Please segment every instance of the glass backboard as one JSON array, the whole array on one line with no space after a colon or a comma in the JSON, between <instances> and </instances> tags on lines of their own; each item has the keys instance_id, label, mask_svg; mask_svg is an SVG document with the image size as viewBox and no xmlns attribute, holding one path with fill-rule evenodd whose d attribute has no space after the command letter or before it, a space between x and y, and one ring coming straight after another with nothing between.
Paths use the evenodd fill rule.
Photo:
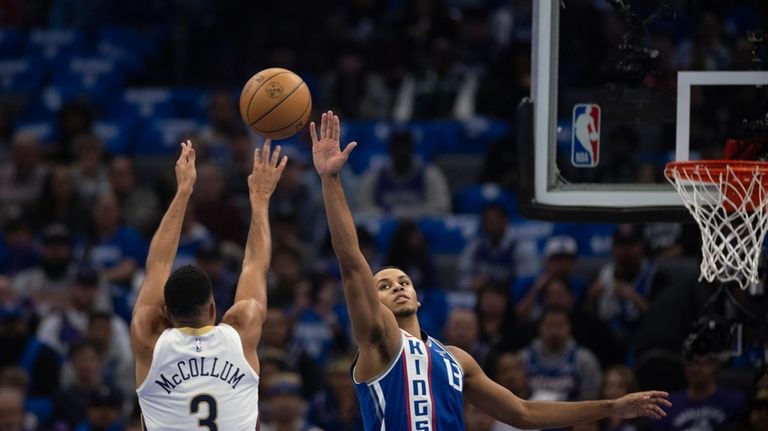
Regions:
<instances>
[{"instance_id":1,"label":"glass backboard","mask_svg":"<svg viewBox=\"0 0 768 431\"><path fill-rule=\"evenodd\" d=\"M673 219L686 216L681 199L663 176L664 165L673 160L720 159L727 139L768 141L768 57L765 50L768 37L768 2L761 1L603 0L536 0L534 6L532 99L521 105L519 121L522 212L528 216L553 219L636 220Z\"/></svg>"}]
</instances>

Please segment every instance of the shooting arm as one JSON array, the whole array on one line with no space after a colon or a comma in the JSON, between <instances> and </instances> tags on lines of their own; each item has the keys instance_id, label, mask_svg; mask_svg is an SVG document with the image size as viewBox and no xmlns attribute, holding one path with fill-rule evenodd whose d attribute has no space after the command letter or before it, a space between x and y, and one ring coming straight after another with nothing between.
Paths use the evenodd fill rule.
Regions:
<instances>
[{"instance_id":1,"label":"shooting arm","mask_svg":"<svg viewBox=\"0 0 768 431\"><path fill-rule=\"evenodd\" d=\"M269 200L287 163L287 157L280 158L281 149L278 145L273 153L270 149L271 142L267 139L262 148L255 151L253 171L248 178L250 203L252 208L251 221L244 253L242 268L236 291L235 302L231 309L227 311L222 320L236 329L243 340L247 355L255 352L261 333L262 326L266 318L267 306L267 277L271 256L271 236L268 215Z\"/></svg>"},{"instance_id":2,"label":"shooting arm","mask_svg":"<svg viewBox=\"0 0 768 431\"><path fill-rule=\"evenodd\" d=\"M353 335L359 344L367 344L382 335L384 326L372 272L359 247L358 239L354 222L345 197L339 174L322 177L322 190L333 248L340 266L345 297L348 304Z\"/></svg>"},{"instance_id":3,"label":"shooting arm","mask_svg":"<svg viewBox=\"0 0 768 431\"><path fill-rule=\"evenodd\" d=\"M146 271L134 309L134 313L144 307L161 308L164 302L163 295L163 288L170 274L177 250L180 238L181 230L186 210L192 191L191 187L179 187L151 242L146 263Z\"/></svg>"}]
</instances>

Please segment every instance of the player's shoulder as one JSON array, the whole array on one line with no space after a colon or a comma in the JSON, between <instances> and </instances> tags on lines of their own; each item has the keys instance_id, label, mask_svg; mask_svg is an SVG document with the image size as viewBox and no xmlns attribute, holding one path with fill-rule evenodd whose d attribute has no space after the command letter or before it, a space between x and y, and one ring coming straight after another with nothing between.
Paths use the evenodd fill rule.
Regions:
<instances>
[{"instance_id":1,"label":"player's shoulder","mask_svg":"<svg viewBox=\"0 0 768 431\"><path fill-rule=\"evenodd\" d=\"M134 309L130 325L130 336L133 341L139 341L156 340L163 331L171 326L162 310L158 307L146 306L141 306ZM115 323L111 322L113 327Z\"/></svg>"}]
</instances>

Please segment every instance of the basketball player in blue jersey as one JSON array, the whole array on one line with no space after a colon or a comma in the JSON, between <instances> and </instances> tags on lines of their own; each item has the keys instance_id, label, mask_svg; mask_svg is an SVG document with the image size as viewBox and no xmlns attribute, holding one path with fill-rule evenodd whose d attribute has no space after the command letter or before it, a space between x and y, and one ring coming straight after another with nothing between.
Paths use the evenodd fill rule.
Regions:
<instances>
[{"instance_id":1,"label":"basketball player in blue jersey","mask_svg":"<svg viewBox=\"0 0 768 431\"><path fill-rule=\"evenodd\" d=\"M193 266L184 266L171 273L186 209L196 177L194 150L189 141L182 145L181 155L175 166L178 189L152 240L146 266L146 273L133 312L131 327L131 340L136 362L137 391L145 429L152 431L186 431L196 429L211 431L254 431L258 422L258 405L259 363L256 352L266 314L266 280L271 254L271 240L268 219L268 203L287 161L286 157L280 158L280 146L271 153L269 139L262 148L255 151L253 170L248 179L252 216L234 305L224 314L221 324L215 325L216 311L211 282L202 270Z\"/></svg>"},{"instance_id":2,"label":"basketball player in blue jersey","mask_svg":"<svg viewBox=\"0 0 768 431\"><path fill-rule=\"evenodd\" d=\"M333 246L340 265L345 296L349 311L353 335L359 347L359 354L352 371L366 430L452 431L463 430L463 396L495 419L519 428L556 428L595 421L608 416L627 418L642 416L657 418L665 416L662 406L671 407L665 392L653 391L630 394L615 400L572 402L524 401L487 377L474 358L459 348L444 345L421 331L416 313L419 306L415 289L408 275L398 268L384 268L373 274L359 247L354 222L346 201L339 173L357 144L353 141L342 151L339 144L340 130L339 118L329 111L322 115L319 136L314 123L310 125L314 165L322 180L322 189Z\"/></svg>"}]
</instances>

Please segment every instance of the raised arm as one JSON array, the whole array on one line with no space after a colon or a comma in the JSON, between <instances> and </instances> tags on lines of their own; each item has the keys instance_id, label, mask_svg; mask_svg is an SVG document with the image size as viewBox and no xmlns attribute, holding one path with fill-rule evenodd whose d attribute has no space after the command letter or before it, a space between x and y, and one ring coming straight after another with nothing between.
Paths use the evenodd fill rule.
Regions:
<instances>
[{"instance_id":1,"label":"raised arm","mask_svg":"<svg viewBox=\"0 0 768 431\"><path fill-rule=\"evenodd\" d=\"M271 256L271 237L268 216L269 201L287 163L287 156L280 157L281 148L278 144L273 153L270 151L271 141L266 139L261 149L255 150L252 174L248 176L249 194L252 212L241 272L236 291L235 301L233 305L224 315L222 321L234 327L239 333L249 362L256 364L256 352L267 310L267 277Z\"/></svg>"},{"instance_id":2,"label":"raised arm","mask_svg":"<svg viewBox=\"0 0 768 431\"><path fill-rule=\"evenodd\" d=\"M195 152L189 140L182 144L181 154L175 165L177 184L177 191L151 242L146 264L146 269L139 294L133 309L133 317L131 323L131 341L136 358L137 372L137 381L142 382L147 371L156 339L163 330L169 326L163 310L164 301L163 297L164 287L171 271L178 247L182 225L188 202L193 190L196 177L195 160Z\"/></svg>"},{"instance_id":3,"label":"raised arm","mask_svg":"<svg viewBox=\"0 0 768 431\"><path fill-rule=\"evenodd\" d=\"M645 416L657 419L667 415L660 406L670 407L671 403L666 398L669 394L659 391L640 392L629 394L619 399L573 402L527 401L521 399L488 377L483 371L474 358L459 348L452 346L448 348L462 366L464 373L464 393L468 400L491 416L500 421L521 429L540 429L563 428L574 425L592 422L611 416L626 418Z\"/></svg>"},{"instance_id":4,"label":"raised arm","mask_svg":"<svg viewBox=\"0 0 768 431\"><path fill-rule=\"evenodd\" d=\"M399 342L399 331L393 315L379 301L372 272L360 249L355 226L341 183L340 172L357 143L351 142L342 152L340 148L340 119L330 111L322 115L319 139L317 133L315 123L310 123L310 130L313 146L313 161L316 169L322 180L322 191L333 248L340 266L345 297L349 311L353 336L360 347L362 360L372 351L382 352L384 356L392 355ZM380 362L388 362L389 357L379 357Z\"/></svg>"}]
</instances>

